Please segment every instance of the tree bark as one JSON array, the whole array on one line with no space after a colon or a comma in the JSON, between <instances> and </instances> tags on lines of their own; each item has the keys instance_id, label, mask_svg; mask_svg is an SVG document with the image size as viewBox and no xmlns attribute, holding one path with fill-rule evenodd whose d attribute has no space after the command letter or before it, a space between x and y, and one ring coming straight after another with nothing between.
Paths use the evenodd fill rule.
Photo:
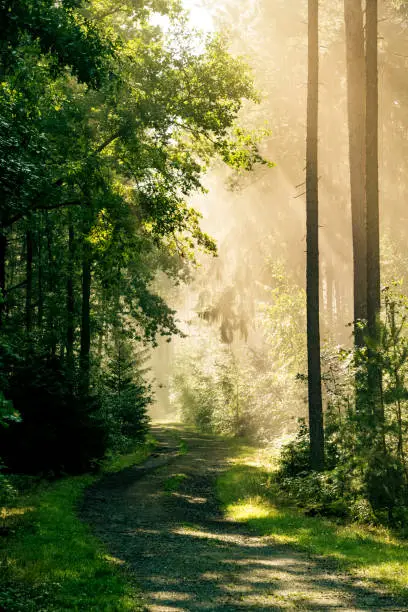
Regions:
<instances>
[{"instance_id":1,"label":"tree bark","mask_svg":"<svg viewBox=\"0 0 408 612\"><path fill-rule=\"evenodd\" d=\"M67 361L70 368L73 364L74 336L74 317L75 313L74 280L74 251L75 247L74 242L74 228L72 220L72 216L70 213L69 217L68 240L68 267L67 290L67 335L66 339Z\"/></svg>"},{"instance_id":2,"label":"tree bark","mask_svg":"<svg viewBox=\"0 0 408 612\"><path fill-rule=\"evenodd\" d=\"M378 0L369 0L366 7L366 169L367 227L367 310L368 334L371 340L368 352L369 359L368 366L368 387L372 413L376 416L377 425L379 430L382 448L386 449L384 426L385 417L382 396L382 375L381 368L374 358L374 354L370 347L377 344L380 340L380 332L379 321L381 306L380 271L379 197L378 136L379 123L378 116L379 105L378 100Z\"/></svg>"},{"instance_id":3,"label":"tree bark","mask_svg":"<svg viewBox=\"0 0 408 612\"><path fill-rule=\"evenodd\" d=\"M43 316L44 308L43 276L42 248L42 239L43 233L42 220L41 218L37 242L38 274L37 280L38 284L38 300L37 323L38 327L41 331L42 329Z\"/></svg>"},{"instance_id":4,"label":"tree bark","mask_svg":"<svg viewBox=\"0 0 408 612\"><path fill-rule=\"evenodd\" d=\"M32 300L33 278L33 238L31 230L27 230L26 233L26 291L25 314L26 331L28 335L32 330Z\"/></svg>"},{"instance_id":5,"label":"tree bark","mask_svg":"<svg viewBox=\"0 0 408 612\"><path fill-rule=\"evenodd\" d=\"M350 179L353 246L354 288L354 321L367 320L367 273L366 210L365 177L365 60L363 14L361 0L344 0L345 29L346 39L347 77ZM364 342L363 333L359 326L355 324L355 345L360 348Z\"/></svg>"},{"instance_id":6,"label":"tree bark","mask_svg":"<svg viewBox=\"0 0 408 612\"><path fill-rule=\"evenodd\" d=\"M52 357L55 357L57 348L56 344L56 334L54 316L54 302L55 298L54 294L55 288L55 270L53 252L53 243L52 228L48 214L46 214L46 228L47 244L48 266L48 291L49 295L48 302L48 313L47 322L49 338L50 338L49 343L50 353Z\"/></svg>"},{"instance_id":7,"label":"tree bark","mask_svg":"<svg viewBox=\"0 0 408 612\"><path fill-rule=\"evenodd\" d=\"M330 253L328 256L328 261L326 269L327 293L327 312L328 324L330 331L330 333L334 335L334 323L335 319L334 304L334 275L332 255Z\"/></svg>"},{"instance_id":8,"label":"tree bark","mask_svg":"<svg viewBox=\"0 0 408 612\"><path fill-rule=\"evenodd\" d=\"M83 394L88 394L90 386L90 349L91 341L90 318L91 273L91 261L89 245L87 244L86 239L88 233L86 223L84 223L83 241L82 250L82 305L81 328L80 362L81 378L81 386Z\"/></svg>"},{"instance_id":9,"label":"tree bark","mask_svg":"<svg viewBox=\"0 0 408 612\"><path fill-rule=\"evenodd\" d=\"M320 341L319 271L318 182L318 104L319 96L318 85L319 63L318 8L318 0L309 0L308 5L308 88L307 111L306 189L307 228L307 337L308 359L308 389L309 411L310 451L311 467L315 470L322 470L324 466L324 438L321 381Z\"/></svg>"},{"instance_id":10,"label":"tree bark","mask_svg":"<svg viewBox=\"0 0 408 612\"><path fill-rule=\"evenodd\" d=\"M378 0L368 0L366 10L366 174L367 220L367 310L368 330L371 338L377 338L378 332L378 319L380 312L380 250L379 227L379 187L378 164L378 35Z\"/></svg>"},{"instance_id":11,"label":"tree bark","mask_svg":"<svg viewBox=\"0 0 408 612\"><path fill-rule=\"evenodd\" d=\"M6 306L6 265L7 243L7 239L5 234L0 230L0 329L4 323L5 312Z\"/></svg>"}]
</instances>

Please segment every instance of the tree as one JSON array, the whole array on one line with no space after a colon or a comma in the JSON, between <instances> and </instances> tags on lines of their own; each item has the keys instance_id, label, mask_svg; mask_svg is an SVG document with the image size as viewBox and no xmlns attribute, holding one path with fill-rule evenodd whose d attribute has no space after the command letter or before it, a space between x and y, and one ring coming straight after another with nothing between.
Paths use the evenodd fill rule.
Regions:
<instances>
[{"instance_id":1,"label":"tree","mask_svg":"<svg viewBox=\"0 0 408 612\"><path fill-rule=\"evenodd\" d=\"M379 228L379 183L378 160L378 4L377 0L370 0L366 7L366 154L366 165L365 178L367 205L367 312L368 330L371 337L375 339L378 334L378 326L381 303L380 292L380 251Z\"/></svg>"},{"instance_id":2,"label":"tree","mask_svg":"<svg viewBox=\"0 0 408 612\"><path fill-rule=\"evenodd\" d=\"M365 182L367 209L367 320L368 350L370 354L373 344L380 344L380 322L381 300L380 277L380 229L379 200L378 134L379 126L378 112L379 108L378 97L378 0L371 0L366 6L366 159ZM382 394L382 382L381 367L373 359L369 359L367 384L369 392L368 396L372 411L376 418L379 434L380 448L384 450L386 446L384 428L385 418Z\"/></svg>"},{"instance_id":3,"label":"tree","mask_svg":"<svg viewBox=\"0 0 408 612\"><path fill-rule=\"evenodd\" d=\"M348 118L349 136L349 157L352 225L353 247L353 276L354 298L355 343L357 347L363 345L363 334L358 321L365 321L367 317L367 251L366 218L365 167L365 103L365 60L363 14L361 0L344 0L344 7L346 42Z\"/></svg>"},{"instance_id":4,"label":"tree","mask_svg":"<svg viewBox=\"0 0 408 612\"><path fill-rule=\"evenodd\" d=\"M319 296L319 219L318 208L319 204L318 193L318 137L319 59L318 14L318 0L309 0L308 25L308 88L307 111L306 189L307 225L307 263L306 267L307 285L307 336L308 358L308 389L309 409L310 455L312 469L322 470L324 466L324 438L321 381Z\"/></svg>"},{"instance_id":5,"label":"tree","mask_svg":"<svg viewBox=\"0 0 408 612\"><path fill-rule=\"evenodd\" d=\"M187 204L192 192L203 190L202 178L211 159L218 156L234 168L249 169L262 162L256 139L234 124L244 99L257 100L249 72L241 60L232 58L222 37L205 40L199 53L180 8L168 9L166 1L124 2L118 8L113 1L88 2L66 0L16 3L8 0L1 28L8 43L0 47L0 123L4 133L0 143L0 195L4 203L0 210L1 346L10 344L16 353L5 364L6 373L18 371L20 377L11 378L14 386L4 387L4 401L14 397L26 422L42 422L44 432L56 431L49 460L57 470L73 464L69 457L56 455L64 420L50 405L75 406L71 431L78 425L91 448L104 452L107 432L95 416L102 413L98 381L112 340L120 329L134 342L156 343L159 336L178 334L175 313L151 286L159 270L175 280L198 248L214 254L215 242L200 229L200 214ZM134 408L135 418L126 417L133 432L145 430L144 408L149 392L141 380L128 388L126 410ZM150 22L151 10L168 11L171 27L165 34ZM29 396L47 397L47 386L52 386L53 402L39 401L34 410ZM30 436L30 427L23 426L19 449L24 448L24 436ZM10 443L10 466L16 446ZM23 452L17 463L22 466L27 459ZM18 438L17 429L3 435ZM13 20L9 8L18 5ZM23 388L19 383L25 376L28 382ZM84 463L93 457L85 451ZM97 440L92 440L92 422Z\"/></svg>"}]
</instances>

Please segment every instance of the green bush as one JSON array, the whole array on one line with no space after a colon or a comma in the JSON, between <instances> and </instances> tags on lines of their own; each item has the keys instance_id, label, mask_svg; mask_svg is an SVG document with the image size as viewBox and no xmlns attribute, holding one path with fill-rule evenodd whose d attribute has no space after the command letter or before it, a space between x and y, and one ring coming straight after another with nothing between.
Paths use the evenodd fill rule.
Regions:
<instances>
[{"instance_id":1,"label":"green bush","mask_svg":"<svg viewBox=\"0 0 408 612\"><path fill-rule=\"evenodd\" d=\"M307 514L318 514L328 516L350 517L359 520L364 520L363 515L371 521L373 517L373 511L367 498L362 497L364 486L361 475L355 465L339 443L341 426L334 411L329 411L326 415L325 429L326 439L326 472L315 472L310 469L310 451L309 430L304 420L299 420L299 428L295 439L284 446L281 451L279 469L277 473L276 480L281 491L285 497L304 509ZM366 504L364 512L361 502L364 498ZM341 457L341 461L335 460Z\"/></svg>"},{"instance_id":2,"label":"green bush","mask_svg":"<svg viewBox=\"0 0 408 612\"><path fill-rule=\"evenodd\" d=\"M292 477L296 477L302 474L307 474L310 470L310 454L309 431L304 419L300 419L298 431L295 439L282 447L280 459L279 479L283 479Z\"/></svg>"}]
</instances>

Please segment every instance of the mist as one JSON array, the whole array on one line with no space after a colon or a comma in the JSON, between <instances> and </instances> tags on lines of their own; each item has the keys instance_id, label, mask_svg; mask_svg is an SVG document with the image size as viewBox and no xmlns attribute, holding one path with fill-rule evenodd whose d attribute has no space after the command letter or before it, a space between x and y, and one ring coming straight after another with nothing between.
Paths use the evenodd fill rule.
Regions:
<instances>
[{"instance_id":1,"label":"mist","mask_svg":"<svg viewBox=\"0 0 408 612\"><path fill-rule=\"evenodd\" d=\"M235 173L218 162L209 170L205 182L208 193L198 195L189 203L203 214L202 228L217 240L218 257L200 256L191 283L180 285L170 298L185 337L162 343L153 356L153 367L157 396L153 415L180 414L180 381L183 376L193 378L186 384L194 388L198 384L191 370L199 368L203 376L213 376L219 362L226 358L235 364L238 379L245 379L251 386L255 378L265 381L257 386L257 398L245 396L253 415L270 421L267 438L293 430L297 417L305 417L306 389L302 377L306 375L306 332L298 329L305 316L305 158L307 70L307 19L305 3L275 0L268 2L236 3L226 1L220 3L204 2L199 6L209 14L206 20L216 30L227 32L232 53L243 55L252 69L261 100L259 105L248 104L241 113L240 122L249 129L268 127L270 133L259 146L263 156L275 163L275 168L258 168L249 173ZM322 7L320 51L320 113L319 146L321 321L324 368L325 350L352 345L353 295L353 269L349 174L346 73L343 2L333 1ZM389 3L383 3L380 24L379 62L380 132L380 193L383 284L401 278L405 270L401 247L404 243L406 139L402 120L405 110L405 86L401 76L406 65L406 23ZM280 355L271 350L270 341L285 344ZM290 344L299 353L291 354Z\"/></svg>"}]
</instances>

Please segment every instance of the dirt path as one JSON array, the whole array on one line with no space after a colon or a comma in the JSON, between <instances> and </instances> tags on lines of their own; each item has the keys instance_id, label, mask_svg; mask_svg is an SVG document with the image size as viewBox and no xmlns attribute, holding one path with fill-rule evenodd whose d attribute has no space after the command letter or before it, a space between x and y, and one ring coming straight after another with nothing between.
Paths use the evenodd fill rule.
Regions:
<instances>
[{"instance_id":1,"label":"dirt path","mask_svg":"<svg viewBox=\"0 0 408 612\"><path fill-rule=\"evenodd\" d=\"M132 571L146 598L146 610L153 612L170 612L262 610L404 610L381 593L367 588L348 577L334 573L325 560L311 559L286 547L277 546L271 539L256 537L242 525L223 520L215 496L215 478L227 467L228 447L221 441L187 432L183 429L155 427L153 433L160 442L158 450L143 467L131 468L107 477L88 490L81 515L103 541L112 555L125 562ZM187 446L187 452L180 454L180 448Z\"/></svg>"}]
</instances>

